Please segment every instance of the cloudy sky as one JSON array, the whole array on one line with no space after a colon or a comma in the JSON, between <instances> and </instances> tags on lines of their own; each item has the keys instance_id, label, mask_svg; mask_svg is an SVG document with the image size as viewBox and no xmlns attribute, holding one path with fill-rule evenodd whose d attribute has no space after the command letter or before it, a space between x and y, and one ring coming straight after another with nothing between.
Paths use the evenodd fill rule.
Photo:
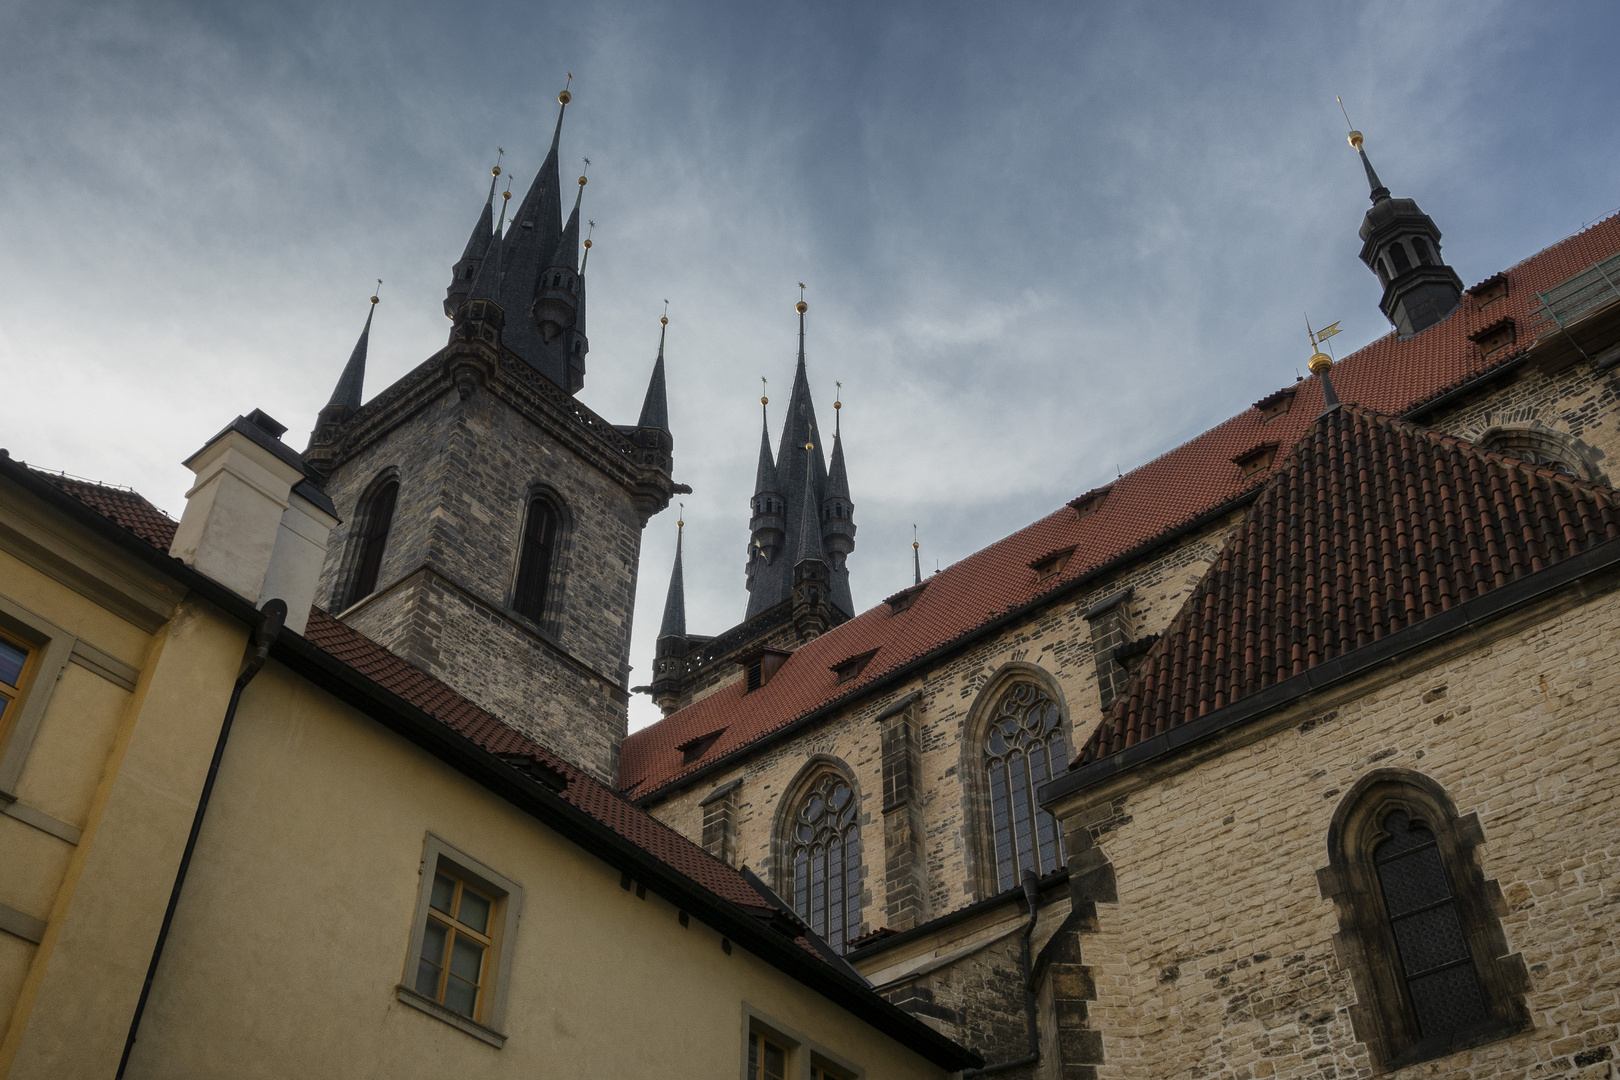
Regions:
<instances>
[{"instance_id":1,"label":"cloudy sky","mask_svg":"<svg viewBox=\"0 0 1620 1080\"><path fill-rule=\"evenodd\" d=\"M1436 218L1447 258L1470 285L1620 206L1620 76L1612 60L1620 9L1607 3L956 4L250 3L204 5L0 0L0 445L29 463L136 488L178 517L189 475L178 463L232 416L262 406L302 441L353 343L377 277L385 281L372 339L368 398L444 344L443 290L482 200L497 145L522 189L543 157L565 71L576 77L562 145L566 169L592 158L585 212L599 223L590 266L590 375L581 399L612 421L634 421L653 355L663 299L670 300L669 377L678 477L696 489L686 502L689 628L713 634L739 621L745 604L742 573L762 374L784 404L793 365L795 282L809 283L811 380L825 420L839 379L859 544L850 562L858 607L909 583L911 526L919 526L926 566L947 565L1291 382L1308 352L1301 319L1344 320L1341 354L1386 333L1375 279L1355 258L1367 191L1333 96L1342 94L1386 183ZM674 512L655 517L646 535L632 679L646 678L674 543ZM655 715L639 698L633 726Z\"/></svg>"}]
</instances>

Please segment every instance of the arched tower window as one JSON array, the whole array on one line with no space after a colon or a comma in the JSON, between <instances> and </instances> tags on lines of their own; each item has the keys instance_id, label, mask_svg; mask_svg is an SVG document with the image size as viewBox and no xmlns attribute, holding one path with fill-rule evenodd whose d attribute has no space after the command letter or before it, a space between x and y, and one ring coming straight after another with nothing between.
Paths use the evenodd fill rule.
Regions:
<instances>
[{"instance_id":1,"label":"arched tower window","mask_svg":"<svg viewBox=\"0 0 1620 1080\"><path fill-rule=\"evenodd\" d=\"M1393 260L1396 275L1405 274L1412 266L1404 245L1397 241L1390 246L1389 253Z\"/></svg>"},{"instance_id":2,"label":"arched tower window","mask_svg":"<svg viewBox=\"0 0 1620 1080\"><path fill-rule=\"evenodd\" d=\"M983 750L991 814L995 870L998 892L1015 888L1026 868L1042 876L1060 868L1065 862L1061 833L1052 816L1037 804L1038 787L1067 772L1068 759L1059 706L1039 684L1019 681L1008 689L998 703L985 738Z\"/></svg>"},{"instance_id":3,"label":"arched tower window","mask_svg":"<svg viewBox=\"0 0 1620 1080\"><path fill-rule=\"evenodd\" d=\"M356 577L345 607L356 603L376 590L381 565L396 506L399 486L397 481L389 480L376 489L366 502L361 514L361 542Z\"/></svg>"},{"instance_id":4,"label":"arched tower window","mask_svg":"<svg viewBox=\"0 0 1620 1080\"><path fill-rule=\"evenodd\" d=\"M1520 1031L1528 1023L1522 996L1528 980L1521 957L1507 954L1506 940L1495 912L1496 883L1485 881L1474 848L1484 839L1475 815L1459 819L1440 786L1422 775L1389 771L1366 777L1339 807L1329 837L1331 866L1319 877L1323 890L1335 903L1359 993L1351 1015L1357 1034L1384 1068L1397 1068Z\"/></svg>"},{"instance_id":5,"label":"arched tower window","mask_svg":"<svg viewBox=\"0 0 1620 1080\"><path fill-rule=\"evenodd\" d=\"M542 494L530 498L522 539L519 566L512 606L521 614L538 623L544 618L555 558L560 522L556 507Z\"/></svg>"},{"instance_id":6,"label":"arched tower window","mask_svg":"<svg viewBox=\"0 0 1620 1080\"><path fill-rule=\"evenodd\" d=\"M830 769L816 778L799 798L789 825L788 848L793 904L800 917L836 950L843 951L860 932L860 875L861 855L858 800L848 781Z\"/></svg>"}]
</instances>

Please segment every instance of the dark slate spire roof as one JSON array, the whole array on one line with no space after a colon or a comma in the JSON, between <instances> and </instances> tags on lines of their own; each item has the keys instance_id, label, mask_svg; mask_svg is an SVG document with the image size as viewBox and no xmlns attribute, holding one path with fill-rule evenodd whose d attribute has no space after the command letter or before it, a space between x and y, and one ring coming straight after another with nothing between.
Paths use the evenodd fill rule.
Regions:
<instances>
[{"instance_id":1,"label":"dark slate spire roof","mask_svg":"<svg viewBox=\"0 0 1620 1080\"><path fill-rule=\"evenodd\" d=\"M851 501L842 445L840 431L835 430L834 444L831 459L826 490L826 497Z\"/></svg>"},{"instance_id":2,"label":"dark slate spire roof","mask_svg":"<svg viewBox=\"0 0 1620 1080\"><path fill-rule=\"evenodd\" d=\"M827 561L823 550L819 514L819 501L815 497L815 485L812 476L807 475L803 487L803 495L799 526L799 537L795 556L793 560L794 564L808 560ZM811 466L807 459L806 470L808 475Z\"/></svg>"},{"instance_id":3,"label":"dark slate spire roof","mask_svg":"<svg viewBox=\"0 0 1620 1080\"><path fill-rule=\"evenodd\" d=\"M579 258L579 228L580 204L584 187L580 185L576 203L562 231L558 245L547 267L563 267L578 272Z\"/></svg>"},{"instance_id":4,"label":"dark slate spire roof","mask_svg":"<svg viewBox=\"0 0 1620 1080\"><path fill-rule=\"evenodd\" d=\"M807 375L804 316L801 311L796 372L774 464L775 488L760 488L761 478L756 478L756 494L769 489L781 495L785 519L784 552L770 564L755 570L745 617L750 618L791 598L793 585L792 566L798 561L806 514L818 557L829 563L831 599L844 616L853 614L847 567L834 569L821 548L819 509L828 491L828 472ZM760 472L763 477L768 450L762 447Z\"/></svg>"},{"instance_id":5,"label":"dark slate spire roof","mask_svg":"<svg viewBox=\"0 0 1620 1080\"><path fill-rule=\"evenodd\" d=\"M777 470L769 444L768 415L764 415L762 422L762 429L759 459L756 474L755 496L767 493L779 493ZM766 407L762 406L762 415Z\"/></svg>"},{"instance_id":6,"label":"dark slate spire roof","mask_svg":"<svg viewBox=\"0 0 1620 1080\"><path fill-rule=\"evenodd\" d=\"M493 197L499 176L492 176L488 198L476 222L460 261L481 259L487 250L493 234Z\"/></svg>"},{"instance_id":7,"label":"dark slate spire roof","mask_svg":"<svg viewBox=\"0 0 1620 1080\"><path fill-rule=\"evenodd\" d=\"M368 352L369 332L377 302L373 300L362 331L341 374L328 404L342 406L351 410L358 410L361 405L365 366Z\"/></svg>"},{"instance_id":8,"label":"dark slate spire roof","mask_svg":"<svg viewBox=\"0 0 1620 1080\"><path fill-rule=\"evenodd\" d=\"M549 151L513 218L512 226L504 241L504 266L498 302L509 315L503 336L505 344L532 365L562 385L565 373L547 371L543 359L546 351L539 330L530 314L538 281L558 250L562 232L558 160L561 127L567 106L564 102L560 107Z\"/></svg>"},{"instance_id":9,"label":"dark slate spire roof","mask_svg":"<svg viewBox=\"0 0 1620 1080\"><path fill-rule=\"evenodd\" d=\"M667 319L661 328L658 352L637 427L659 429L669 432L665 375L664 350L665 333L667 329Z\"/></svg>"},{"instance_id":10,"label":"dark slate spire roof","mask_svg":"<svg viewBox=\"0 0 1620 1080\"><path fill-rule=\"evenodd\" d=\"M1375 204L1390 198L1390 190L1383 185L1370 162L1364 148L1358 145L1357 150L1366 173L1370 188L1370 200Z\"/></svg>"},{"instance_id":11,"label":"dark slate spire roof","mask_svg":"<svg viewBox=\"0 0 1620 1080\"><path fill-rule=\"evenodd\" d=\"M682 560L682 541L684 529L684 522L678 522L677 547L660 630L658 638L677 637L684 638L686 634L686 622L684 606L684 584Z\"/></svg>"}]
</instances>

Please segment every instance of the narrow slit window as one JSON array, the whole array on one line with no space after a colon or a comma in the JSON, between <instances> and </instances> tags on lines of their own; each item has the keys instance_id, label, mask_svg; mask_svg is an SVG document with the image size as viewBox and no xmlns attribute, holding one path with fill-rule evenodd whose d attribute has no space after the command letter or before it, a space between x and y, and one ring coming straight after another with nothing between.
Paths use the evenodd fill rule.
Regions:
<instances>
[{"instance_id":1,"label":"narrow slit window","mask_svg":"<svg viewBox=\"0 0 1620 1080\"><path fill-rule=\"evenodd\" d=\"M530 501L523 537L519 571L515 591L513 606L519 613L536 622L544 618L554 559L558 521L557 513L548 501L541 497Z\"/></svg>"},{"instance_id":2,"label":"narrow slit window","mask_svg":"<svg viewBox=\"0 0 1620 1080\"><path fill-rule=\"evenodd\" d=\"M364 530L359 565L350 604L356 603L373 593L377 588L380 570L396 506L399 487L396 481L390 481L374 492L364 515Z\"/></svg>"}]
</instances>

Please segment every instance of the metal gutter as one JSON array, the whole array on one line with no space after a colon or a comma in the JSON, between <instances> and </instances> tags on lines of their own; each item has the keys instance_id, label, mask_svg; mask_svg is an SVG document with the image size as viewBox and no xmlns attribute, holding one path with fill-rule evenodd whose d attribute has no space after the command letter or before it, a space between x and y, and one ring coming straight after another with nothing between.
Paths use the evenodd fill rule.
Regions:
<instances>
[{"instance_id":1,"label":"metal gutter","mask_svg":"<svg viewBox=\"0 0 1620 1080\"><path fill-rule=\"evenodd\" d=\"M1514 609L1545 598L1593 574L1620 569L1620 540L1610 540L1519 580L1503 586L1261 690L1245 698L1076 769L1042 786L1037 795L1042 806L1160 759L1170 757L1222 733L1303 698L1355 679L1397 658L1432 646L1445 639L1503 616Z\"/></svg>"}]
</instances>

